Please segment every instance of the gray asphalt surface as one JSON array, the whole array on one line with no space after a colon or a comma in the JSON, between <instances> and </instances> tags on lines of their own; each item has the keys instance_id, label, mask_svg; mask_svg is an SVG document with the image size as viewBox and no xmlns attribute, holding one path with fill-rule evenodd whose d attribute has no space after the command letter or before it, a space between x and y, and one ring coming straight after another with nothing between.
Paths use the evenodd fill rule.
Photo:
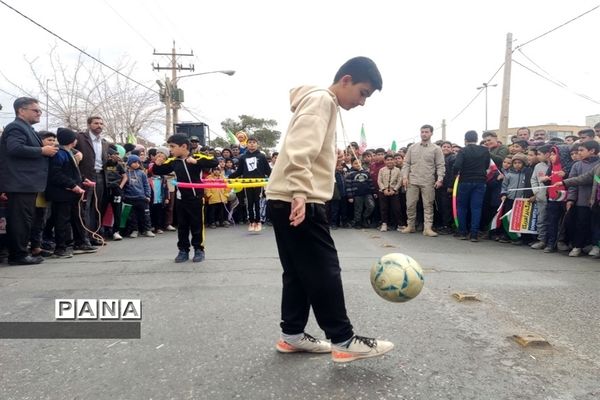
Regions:
<instances>
[{"instance_id":1,"label":"gray asphalt surface","mask_svg":"<svg viewBox=\"0 0 600 400\"><path fill-rule=\"evenodd\" d=\"M39 266L0 267L0 321L54 321L54 298L140 298L143 305L142 340L34 340L12 339L0 340L0 399L545 399L600 399L600 260L567 257L493 242L469 243L449 237L426 238L419 234L380 233L375 230L338 230L333 232L341 260L348 313L358 334L392 340L397 347L383 358L363 360L345 365L333 365L329 355L279 354L273 349L279 333L280 265L271 228L258 235L246 233L245 227L207 230L207 260L200 264L174 264L176 237L175 233L111 243L94 255L81 255L65 261L49 260ZM384 302L370 288L369 269L379 256L392 252L403 252L415 258L425 270L425 287L419 296L406 304ZM522 348L510 338L521 333L536 333L547 339L551 348ZM458 291L478 293L481 302L457 302L451 294ZM312 316L306 331L323 338Z\"/></svg>"}]
</instances>

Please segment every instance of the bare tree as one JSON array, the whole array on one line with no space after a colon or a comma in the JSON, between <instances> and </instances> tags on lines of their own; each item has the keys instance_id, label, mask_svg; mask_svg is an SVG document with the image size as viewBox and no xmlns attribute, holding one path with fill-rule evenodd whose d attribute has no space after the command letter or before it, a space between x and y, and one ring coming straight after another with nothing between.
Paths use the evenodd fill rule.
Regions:
<instances>
[{"instance_id":1,"label":"bare tree","mask_svg":"<svg viewBox=\"0 0 600 400\"><path fill-rule=\"evenodd\" d=\"M155 132L159 132L164 124L163 108L156 93L135 83L89 59L80 53L77 59L68 63L64 62L54 46L50 51L47 59L50 66L38 67L41 62L39 57L28 61L32 73L39 87L41 101L48 99L47 109L53 117L53 125L61 125L77 130L85 130L88 116L99 115L104 119L106 135L119 144L126 142L129 134L145 138ZM123 61L114 69L125 75L131 76L136 64ZM40 70L51 70L48 76L41 74Z\"/></svg>"}]
</instances>

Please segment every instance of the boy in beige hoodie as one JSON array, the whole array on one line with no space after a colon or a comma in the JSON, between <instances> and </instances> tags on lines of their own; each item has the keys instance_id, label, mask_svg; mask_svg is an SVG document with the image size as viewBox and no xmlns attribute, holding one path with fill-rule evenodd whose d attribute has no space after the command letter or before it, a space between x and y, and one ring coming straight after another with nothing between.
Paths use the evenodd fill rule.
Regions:
<instances>
[{"instance_id":1,"label":"boy in beige hoodie","mask_svg":"<svg viewBox=\"0 0 600 400\"><path fill-rule=\"evenodd\" d=\"M367 98L376 90L381 90L382 80L378 69L373 61L365 57L358 57L348 60L338 71L329 89L304 86L292 90L290 98L293 115L278 158L270 177L266 192L281 263L283 268L283 285L281 319L282 335L276 346L277 350L284 353L296 352L331 353L333 362L345 362L382 355L393 348L393 343L355 335L346 313L339 261L334 243L330 235L325 203L332 198L335 179L335 165L340 153L336 151L336 126L339 107L348 110L364 104ZM315 338L304 332L311 305L318 323L332 344Z\"/></svg>"}]
</instances>

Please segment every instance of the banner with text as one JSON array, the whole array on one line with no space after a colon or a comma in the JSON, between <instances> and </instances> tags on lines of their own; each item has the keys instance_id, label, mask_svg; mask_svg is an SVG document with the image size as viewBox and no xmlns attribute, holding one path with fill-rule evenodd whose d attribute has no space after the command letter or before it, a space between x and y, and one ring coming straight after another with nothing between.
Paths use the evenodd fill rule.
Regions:
<instances>
[{"instance_id":1,"label":"banner with text","mask_svg":"<svg viewBox=\"0 0 600 400\"><path fill-rule=\"evenodd\" d=\"M509 229L510 232L525 234L537 234L537 223L538 211L537 204L531 202L526 199L520 198L514 200L511 217Z\"/></svg>"}]
</instances>

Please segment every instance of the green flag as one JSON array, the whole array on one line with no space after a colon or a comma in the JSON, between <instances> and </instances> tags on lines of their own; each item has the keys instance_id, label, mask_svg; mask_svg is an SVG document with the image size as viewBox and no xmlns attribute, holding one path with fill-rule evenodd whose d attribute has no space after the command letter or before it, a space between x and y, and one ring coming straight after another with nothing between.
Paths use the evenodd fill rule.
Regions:
<instances>
[{"instance_id":1,"label":"green flag","mask_svg":"<svg viewBox=\"0 0 600 400\"><path fill-rule=\"evenodd\" d=\"M127 136L127 143L133 144L137 144L137 140L134 134L130 133L128 133Z\"/></svg>"},{"instance_id":2,"label":"green flag","mask_svg":"<svg viewBox=\"0 0 600 400\"><path fill-rule=\"evenodd\" d=\"M227 130L227 138L231 145L232 144L239 144L238 140L237 139L233 133L228 129Z\"/></svg>"},{"instance_id":3,"label":"green flag","mask_svg":"<svg viewBox=\"0 0 600 400\"><path fill-rule=\"evenodd\" d=\"M392 152L396 152L397 150L397 145L395 140L394 139L391 145L391 148L390 148Z\"/></svg>"}]
</instances>

